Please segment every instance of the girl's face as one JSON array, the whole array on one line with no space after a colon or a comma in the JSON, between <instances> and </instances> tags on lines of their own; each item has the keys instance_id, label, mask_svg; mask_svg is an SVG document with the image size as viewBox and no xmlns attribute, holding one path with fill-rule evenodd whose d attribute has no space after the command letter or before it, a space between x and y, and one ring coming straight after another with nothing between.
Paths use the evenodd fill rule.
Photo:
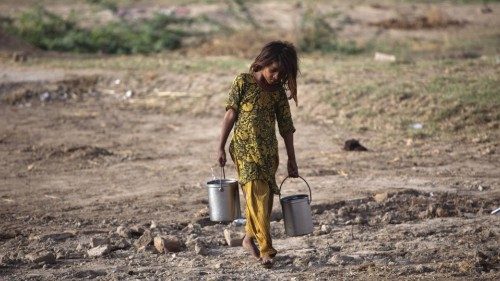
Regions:
<instances>
[{"instance_id":1,"label":"girl's face","mask_svg":"<svg viewBox=\"0 0 500 281\"><path fill-rule=\"evenodd\" d=\"M262 69L262 74L269 85L275 85L279 83L280 81L280 76L278 64L277 62L273 62L273 63L267 66Z\"/></svg>"}]
</instances>

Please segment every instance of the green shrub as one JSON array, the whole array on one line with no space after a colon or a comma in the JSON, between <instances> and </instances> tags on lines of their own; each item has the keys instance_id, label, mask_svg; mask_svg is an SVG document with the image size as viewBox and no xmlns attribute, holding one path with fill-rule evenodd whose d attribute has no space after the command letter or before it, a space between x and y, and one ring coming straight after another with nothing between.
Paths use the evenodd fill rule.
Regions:
<instances>
[{"instance_id":1,"label":"green shrub","mask_svg":"<svg viewBox=\"0 0 500 281\"><path fill-rule=\"evenodd\" d=\"M357 46L355 42L352 41L342 42L337 38L336 30L332 28L324 18L317 16L310 10L305 13L301 23L300 34L298 42L298 47L305 52L311 52L318 51L326 53L329 52L336 52L346 54L356 54L362 52L362 49Z\"/></svg>"},{"instance_id":2,"label":"green shrub","mask_svg":"<svg viewBox=\"0 0 500 281\"><path fill-rule=\"evenodd\" d=\"M108 9L114 12L118 11L118 7L116 3L114 1L110 0L87 0L87 2L93 4L98 5L106 9Z\"/></svg>"},{"instance_id":3,"label":"green shrub","mask_svg":"<svg viewBox=\"0 0 500 281\"><path fill-rule=\"evenodd\" d=\"M135 53L149 53L180 48L182 36L189 35L185 32L168 27L172 24L184 23L191 24L190 20L177 19L164 14L158 14L150 19L130 23L123 21L112 22L102 26L97 26L90 29L84 29L77 26L76 21L71 18L65 19L47 11L41 7L24 13L17 19L9 21L2 21L7 30L19 36L28 42L42 49L67 52L90 53L126 54Z\"/></svg>"}]
</instances>

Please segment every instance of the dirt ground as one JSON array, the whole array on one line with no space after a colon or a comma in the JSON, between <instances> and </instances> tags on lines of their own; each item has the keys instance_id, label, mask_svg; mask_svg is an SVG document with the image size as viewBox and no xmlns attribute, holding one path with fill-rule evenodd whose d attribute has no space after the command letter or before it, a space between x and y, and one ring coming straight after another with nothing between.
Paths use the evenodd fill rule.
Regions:
<instances>
[{"instance_id":1,"label":"dirt ground","mask_svg":"<svg viewBox=\"0 0 500 281\"><path fill-rule=\"evenodd\" d=\"M271 225L274 245L278 251L273 269L264 269L240 247L230 247L224 237L225 228L241 234L241 225L209 222L206 182L220 175L215 159L225 95L236 71L246 71L246 63L226 62L227 57L214 55L200 59L205 64L218 63L207 71L202 71L195 56L163 55L143 59L159 65L144 69L127 57L103 58L103 67L91 65L86 57L68 57L76 64L61 64L66 54L32 54L25 63L11 61L11 51L2 52L0 81L0 280L65 280L84 279L107 280L321 280L344 279L370 280L389 279L419 280L436 279L467 280L498 280L500 276L500 216L489 214L500 206L498 127L485 127L483 135L469 136L461 134L430 138L409 138L399 131L360 130L322 118L321 106L310 117L304 109L310 109L313 98L304 97L305 107L292 108L296 128L295 143L299 172L311 185L314 232L307 236L289 237L285 234L279 200L275 198ZM176 236L181 249L161 254L148 242L157 235ZM298 86L302 92L314 91L318 80L328 76L324 68L312 69L322 77L310 77L305 70ZM306 188L300 180L289 180L284 186L283 195L304 193ZM343 150L344 142L353 137L369 149L365 152ZM286 175L284 146L280 138L280 167L276 177L280 183ZM351 9L351 18L362 17L356 11L373 12L375 6L362 6ZM234 166L231 162L226 169L226 177L235 177ZM305 56L304 61L308 63L319 58ZM453 8L456 14L465 13L463 8ZM475 12L480 6L468 7ZM372 57L357 61L363 63Z\"/></svg>"}]
</instances>

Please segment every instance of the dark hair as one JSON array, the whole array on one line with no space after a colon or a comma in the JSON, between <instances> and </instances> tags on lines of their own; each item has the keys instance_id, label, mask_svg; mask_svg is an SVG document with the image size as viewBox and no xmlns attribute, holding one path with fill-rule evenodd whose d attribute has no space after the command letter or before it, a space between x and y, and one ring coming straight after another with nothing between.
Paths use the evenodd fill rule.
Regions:
<instances>
[{"instance_id":1,"label":"dark hair","mask_svg":"<svg viewBox=\"0 0 500 281\"><path fill-rule=\"evenodd\" d=\"M298 106L297 95L297 75L299 72L297 52L293 44L286 41L272 41L265 45L250 67L250 72L257 72L270 65L275 62L277 62L279 70L281 83L290 90L291 96Z\"/></svg>"}]
</instances>

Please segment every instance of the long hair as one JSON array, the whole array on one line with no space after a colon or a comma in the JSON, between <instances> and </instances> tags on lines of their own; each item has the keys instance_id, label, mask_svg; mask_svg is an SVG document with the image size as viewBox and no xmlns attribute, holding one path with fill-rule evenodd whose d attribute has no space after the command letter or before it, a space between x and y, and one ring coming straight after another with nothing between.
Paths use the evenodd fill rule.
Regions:
<instances>
[{"instance_id":1,"label":"long hair","mask_svg":"<svg viewBox=\"0 0 500 281\"><path fill-rule=\"evenodd\" d=\"M298 106L297 93L297 75L299 72L297 52L293 44L286 41L273 41L266 44L262 49L259 55L255 59L250 68L251 73L257 72L270 65L275 62L278 64L280 77L280 81L284 87L288 89L291 93L291 96Z\"/></svg>"}]
</instances>

